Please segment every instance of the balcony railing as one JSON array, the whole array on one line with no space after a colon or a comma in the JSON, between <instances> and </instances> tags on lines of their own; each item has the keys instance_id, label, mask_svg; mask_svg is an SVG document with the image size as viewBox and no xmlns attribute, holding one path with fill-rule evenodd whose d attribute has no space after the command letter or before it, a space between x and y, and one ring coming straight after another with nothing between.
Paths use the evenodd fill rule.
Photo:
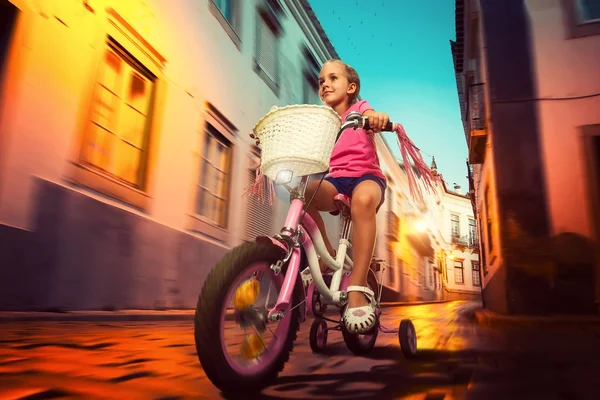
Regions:
<instances>
[{"instance_id":1,"label":"balcony railing","mask_svg":"<svg viewBox=\"0 0 600 400\"><path fill-rule=\"evenodd\" d=\"M479 241L477 237L469 237L469 247L473 249L479 249Z\"/></svg>"},{"instance_id":2,"label":"balcony railing","mask_svg":"<svg viewBox=\"0 0 600 400\"><path fill-rule=\"evenodd\" d=\"M460 246L467 247L469 243L468 238L469 237L465 236L452 235L452 244L454 244Z\"/></svg>"},{"instance_id":3,"label":"balcony railing","mask_svg":"<svg viewBox=\"0 0 600 400\"><path fill-rule=\"evenodd\" d=\"M479 242L477 237L475 237L468 235L462 236L456 235L452 235L452 244L462 247L476 249L480 248L479 247Z\"/></svg>"},{"instance_id":4,"label":"balcony railing","mask_svg":"<svg viewBox=\"0 0 600 400\"><path fill-rule=\"evenodd\" d=\"M482 82L478 84L474 84L469 87L468 101L469 123L469 128L471 132L486 129L485 97L484 85Z\"/></svg>"},{"instance_id":5,"label":"balcony railing","mask_svg":"<svg viewBox=\"0 0 600 400\"><path fill-rule=\"evenodd\" d=\"M467 106L469 138L469 162L472 164L479 164L483 163L487 138L486 110L485 109L485 87L483 83L479 83L468 86Z\"/></svg>"}]
</instances>

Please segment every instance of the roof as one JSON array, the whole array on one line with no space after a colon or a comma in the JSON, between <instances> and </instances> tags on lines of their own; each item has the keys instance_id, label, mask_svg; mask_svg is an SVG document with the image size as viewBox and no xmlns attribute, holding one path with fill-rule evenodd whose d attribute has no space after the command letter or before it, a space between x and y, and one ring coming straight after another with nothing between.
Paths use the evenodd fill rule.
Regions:
<instances>
[{"instance_id":1,"label":"roof","mask_svg":"<svg viewBox=\"0 0 600 400\"><path fill-rule=\"evenodd\" d=\"M308 0L300 0L300 3L310 19L313 21L316 30L320 38L323 42L325 46L328 51L332 56L335 60L340 58L338 54L333 45L329 39L317 17L309 3Z\"/></svg>"},{"instance_id":2,"label":"roof","mask_svg":"<svg viewBox=\"0 0 600 400\"><path fill-rule=\"evenodd\" d=\"M465 137L468 143L469 134L466 119L466 102L464 88L464 77L463 73L464 69L464 38L465 34L464 19L464 4L465 0L455 0L455 15L456 37L456 41L450 40L450 44L453 61L455 72L455 76L459 101L461 113L461 118L465 132Z\"/></svg>"},{"instance_id":3,"label":"roof","mask_svg":"<svg viewBox=\"0 0 600 400\"><path fill-rule=\"evenodd\" d=\"M462 73L464 65L464 29L464 0L455 0L455 21L456 37L456 41L450 41L455 70L456 73Z\"/></svg>"}]
</instances>

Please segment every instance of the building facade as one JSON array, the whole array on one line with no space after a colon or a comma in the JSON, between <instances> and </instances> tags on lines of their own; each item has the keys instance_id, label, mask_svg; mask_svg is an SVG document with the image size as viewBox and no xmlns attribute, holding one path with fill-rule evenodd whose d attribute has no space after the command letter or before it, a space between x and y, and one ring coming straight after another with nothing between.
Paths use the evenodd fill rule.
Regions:
<instances>
[{"instance_id":1,"label":"building facade","mask_svg":"<svg viewBox=\"0 0 600 400\"><path fill-rule=\"evenodd\" d=\"M423 195L422 201L417 201L410 195L408 181L404 165L396 160L385 139L378 135L376 141L382 169L387 176L388 184L385 203L378 214L378 235L375 255L387 261L387 270L384 274L384 299L390 301L472 300L479 300L481 293L481 282L478 238L473 211L469 197L456 191L449 191L441 175L438 175L434 160L431 168L440 179L435 183L433 192L426 190L419 180Z\"/></svg>"},{"instance_id":2,"label":"building facade","mask_svg":"<svg viewBox=\"0 0 600 400\"><path fill-rule=\"evenodd\" d=\"M0 308L15 310L61 309L194 308L206 273L228 249L261 234L272 234L280 228L287 203L277 199L273 207L243 195L253 181L259 153L247 133L272 106L318 102L317 87L319 67L325 60L338 57L306 0L206 0L185 2L113 0L52 1L0 0L2 38L0 83ZM331 235L338 234L337 218L327 219Z\"/></svg>"},{"instance_id":3,"label":"building facade","mask_svg":"<svg viewBox=\"0 0 600 400\"><path fill-rule=\"evenodd\" d=\"M600 62L600 2L596 0L526 0L504 1L480 0L456 0L456 40L451 43L462 115L469 151L471 194L481 239L483 278L483 302L487 308L507 314L590 313L599 311L600 299L600 147L600 75L597 67Z\"/></svg>"}]
</instances>

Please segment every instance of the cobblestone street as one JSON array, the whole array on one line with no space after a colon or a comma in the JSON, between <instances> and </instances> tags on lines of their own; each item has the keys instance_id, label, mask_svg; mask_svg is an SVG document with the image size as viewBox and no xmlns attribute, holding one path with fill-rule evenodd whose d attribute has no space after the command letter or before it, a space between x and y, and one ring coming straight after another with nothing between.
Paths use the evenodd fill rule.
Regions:
<instances>
[{"instance_id":1,"label":"cobblestone street","mask_svg":"<svg viewBox=\"0 0 600 400\"><path fill-rule=\"evenodd\" d=\"M504 329L500 331L479 326L472 315L477 303L454 302L450 303L385 308L383 324L390 328L406 317L413 319L418 335L419 356L414 360L403 359L396 335L380 334L375 349L366 357L355 357L347 350L339 333L331 331L326 355L313 355L308 344L309 321L303 324L292 356L277 382L262 393L261 398L334 399L398 398L407 399L459 399L466 398L489 399L595 399L600 398L600 386L597 379L600 368L600 330L596 325L558 330L553 334L532 329ZM219 399L221 395L204 375L196 356L192 321L114 322L31 322L1 322L0 361L0 399L36 398L129 399Z\"/></svg>"}]
</instances>

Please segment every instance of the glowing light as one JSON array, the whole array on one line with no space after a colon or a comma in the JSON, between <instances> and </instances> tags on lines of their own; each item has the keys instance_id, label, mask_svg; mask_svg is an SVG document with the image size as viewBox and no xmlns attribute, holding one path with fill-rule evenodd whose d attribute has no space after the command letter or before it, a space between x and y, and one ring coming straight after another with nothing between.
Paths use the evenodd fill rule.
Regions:
<instances>
[{"instance_id":1,"label":"glowing light","mask_svg":"<svg viewBox=\"0 0 600 400\"><path fill-rule=\"evenodd\" d=\"M284 169L277 172L275 180L275 184L280 185L286 184L290 182L292 182L291 181L293 177L293 171L285 169Z\"/></svg>"},{"instance_id":2,"label":"glowing light","mask_svg":"<svg viewBox=\"0 0 600 400\"><path fill-rule=\"evenodd\" d=\"M424 232L426 229L426 225L424 221L420 220L418 222L417 220L415 227L418 232Z\"/></svg>"}]
</instances>

